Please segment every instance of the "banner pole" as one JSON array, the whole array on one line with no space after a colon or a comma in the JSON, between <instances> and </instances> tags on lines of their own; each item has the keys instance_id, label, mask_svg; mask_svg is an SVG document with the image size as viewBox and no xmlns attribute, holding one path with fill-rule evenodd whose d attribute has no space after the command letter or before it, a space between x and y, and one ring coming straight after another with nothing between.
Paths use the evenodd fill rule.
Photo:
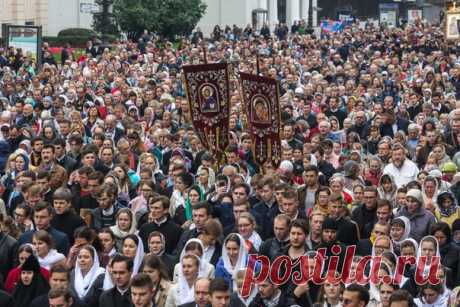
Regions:
<instances>
[{"instance_id":1,"label":"banner pole","mask_svg":"<svg viewBox=\"0 0 460 307\"><path fill-rule=\"evenodd\" d=\"M202 46L203 50L204 64L208 64L207 59L207 48L204 40Z\"/></svg>"}]
</instances>

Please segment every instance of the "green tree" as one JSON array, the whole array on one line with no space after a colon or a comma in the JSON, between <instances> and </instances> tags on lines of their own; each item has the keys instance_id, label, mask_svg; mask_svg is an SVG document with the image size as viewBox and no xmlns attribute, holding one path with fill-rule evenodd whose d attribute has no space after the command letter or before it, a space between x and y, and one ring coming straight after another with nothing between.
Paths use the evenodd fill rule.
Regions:
<instances>
[{"instance_id":1,"label":"green tree","mask_svg":"<svg viewBox=\"0 0 460 307\"><path fill-rule=\"evenodd\" d=\"M119 33L118 29L115 23L113 14L111 13L110 9L114 1L115 0L95 0L95 3L99 5L101 9L99 13L93 13L93 26L96 31L102 34L118 35Z\"/></svg>"},{"instance_id":2,"label":"green tree","mask_svg":"<svg viewBox=\"0 0 460 307\"><path fill-rule=\"evenodd\" d=\"M117 22L122 30L127 32L129 37L134 38L138 38L143 32L146 29L159 35L164 38L173 39L178 35L189 35L206 11L206 4L201 0L114 0L113 13Z\"/></svg>"}]
</instances>

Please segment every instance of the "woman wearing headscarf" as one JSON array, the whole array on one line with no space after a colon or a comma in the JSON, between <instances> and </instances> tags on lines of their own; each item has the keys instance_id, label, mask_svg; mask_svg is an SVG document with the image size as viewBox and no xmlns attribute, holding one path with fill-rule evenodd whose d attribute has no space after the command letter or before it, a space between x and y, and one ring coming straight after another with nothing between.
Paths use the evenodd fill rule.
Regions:
<instances>
[{"instance_id":1,"label":"woman wearing headscarf","mask_svg":"<svg viewBox=\"0 0 460 307\"><path fill-rule=\"evenodd\" d=\"M198 168L197 172L198 178L198 185L205 194L209 192L213 187L215 182L215 173L213 169L202 165Z\"/></svg>"},{"instance_id":2,"label":"woman wearing headscarf","mask_svg":"<svg viewBox=\"0 0 460 307\"><path fill-rule=\"evenodd\" d=\"M410 231L410 222L408 218L404 216L400 216L400 217L395 218L391 221L390 226L390 237L391 237L395 253L400 256L400 253L401 243L409 237Z\"/></svg>"},{"instance_id":3,"label":"woman wearing headscarf","mask_svg":"<svg viewBox=\"0 0 460 307\"><path fill-rule=\"evenodd\" d=\"M78 296L78 298L87 302L88 302L95 298L89 295L91 287L101 288L104 278L105 269L100 266L98 255L94 247L85 244L80 250L78 254L75 269L71 273L71 287Z\"/></svg>"},{"instance_id":4,"label":"woman wearing headscarf","mask_svg":"<svg viewBox=\"0 0 460 307\"><path fill-rule=\"evenodd\" d=\"M403 216L407 217L410 221L411 226L410 237L418 241L426 235L428 234L431 227L436 221L435 216L423 206L424 202L422 192L417 189L410 189L406 194L406 205L399 210L398 216Z\"/></svg>"},{"instance_id":5,"label":"woman wearing headscarf","mask_svg":"<svg viewBox=\"0 0 460 307\"><path fill-rule=\"evenodd\" d=\"M123 239L122 252L123 255L129 257L133 262L132 276L136 275L139 271L144 257L144 249L142 241L137 235L133 234L129 234Z\"/></svg>"},{"instance_id":6,"label":"woman wearing headscarf","mask_svg":"<svg viewBox=\"0 0 460 307\"><path fill-rule=\"evenodd\" d=\"M169 278L172 279L174 266L175 266L176 260L174 256L170 255L165 252L165 246L166 242L163 234L157 231L153 231L149 236L148 241L149 252L148 255L154 255L160 257L161 260L166 266Z\"/></svg>"},{"instance_id":7,"label":"woman wearing headscarf","mask_svg":"<svg viewBox=\"0 0 460 307\"><path fill-rule=\"evenodd\" d=\"M240 270L247 268L248 257L248 253L245 242L244 238L240 235L236 233L231 233L225 238L222 250L222 255L217 264L216 269L215 276L224 278L230 286L231 289L237 289L236 278L236 273Z\"/></svg>"},{"instance_id":8,"label":"woman wearing headscarf","mask_svg":"<svg viewBox=\"0 0 460 307\"><path fill-rule=\"evenodd\" d=\"M395 200L397 188L393 176L390 174L383 174L380 178L377 190L379 195L379 198L388 200L389 201L393 204Z\"/></svg>"},{"instance_id":9,"label":"woman wearing headscarf","mask_svg":"<svg viewBox=\"0 0 460 307\"><path fill-rule=\"evenodd\" d=\"M9 293L13 293L16 286L20 279L21 274L22 266L28 258L30 256L34 254L33 246L34 245L27 243L20 246L17 252L17 261L19 265L9 271L5 281L5 290ZM40 272L45 279L45 280L49 280L49 271L44 268L40 267Z\"/></svg>"},{"instance_id":10,"label":"woman wearing headscarf","mask_svg":"<svg viewBox=\"0 0 460 307\"><path fill-rule=\"evenodd\" d=\"M122 208L117 212L116 219L116 224L110 227L110 229L113 233L116 239L116 248L118 251L122 250L122 243L125 237L131 234L134 234L137 230L137 224L136 219L134 215L130 209L126 208Z\"/></svg>"},{"instance_id":11,"label":"woman wearing headscarf","mask_svg":"<svg viewBox=\"0 0 460 307\"><path fill-rule=\"evenodd\" d=\"M437 197L435 215L438 221L446 222L451 228L454 221L460 218L460 209L457 201L454 195L449 191L440 193Z\"/></svg>"},{"instance_id":12,"label":"woman wearing headscarf","mask_svg":"<svg viewBox=\"0 0 460 307\"><path fill-rule=\"evenodd\" d=\"M23 198L20 188L15 183L16 177L20 172L29 170L30 162L29 158L22 150L18 150L12 155L13 159L8 159L10 162L8 166L12 167L6 173L0 180L5 187L4 199L7 210L11 212L14 208L13 203L17 203L18 197Z\"/></svg>"},{"instance_id":13,"label":"woman wearing headscarf","mask_svg":"<svg viewBox=\"0 0 460 307\"><path fill-rule=\"evenodd\" d=\"M202 242L198 239L194 238L187 241L181 253L180 258L181 259L187 254L192 254L196 256L200 259L200 265L198 277L204 277L212 279L214 277L215 269L213 265L203 259L204 252L204 248ZM179 275L180 267L180 263L175 265L174 269L173 282L177 282Z\"/></svg>"},{"instance_id":14,"label":"woman wearing headscarf","mask_svg":"<svg viewBox=\"0 0 460 307\"><path fill-rule=\"evenodd\" d=\"M436 202L439 191L438 183L437 179L433 176L429 175L425 179L422 186L422 193L423 197L424 205L425 208L433 213L434 213L436 206Z\"/></svg>"},{"instance_id":15,"label":"woman wearing headscarf","mask_svg":"<svg viewBox=\"0 0 460 307\"><path fill-rule=\"evenodd\" d=\"M8 189L13 190L15 183L16 176L21 172L29 169L29 158L22 150L18 150L12 154L8 161L6 165L5 174L1 179L1 181L7 190Z\"/></svg>"},{"instance_id":16,"label":"woman wearing headscarf","mask_svg":"<svg viewBox=\"0 0 460 307\"><path fill-rule=\"evenodd\" d=\"M416 271L421 270L422 276L424 279L428 277L432 270L437 268L436 263L441 264L440 254L438 242L436 238L432 236L425 236L420 242L416 257L416 263L409 270L407 275L408 279L403 286L409 293L415 297L418 295L419 288L415 278Z\"/></svg>"},{"instance_id":17,"label":"woman wearing headscarf","mask_svg":"<svg viewBox=\"0 0 460 307\"><path fill-rule=\"evenodd\" d=\"M420 286L420 293L418 297L414 299L414 302L417 307L441 307L448 306L448 302L450 294L447 290L443 284L430 284L428 283Z\"/></svg>"},{"instance_id":18,"label":"woman wearing headscarf","mask_svg":"<svg viewBox=\"0 0 460 307\"><path fill-rule=\"evenodd\" d=\"M163 173L160 168L160 164L157 157L151 153L142 153L139 157L139 161L137 169L137 173L140 177L140 170L146 168L150 170L151 170L153 179L155 182L155 177L159 174L163 174Z\"/></svg>"},{"instance_id":19,"label":"woman wearing headscarf","mask_svg":"<svg viewBox=\"0 0 460 307\"><path fill-rule=\"evenodd\" d=\"M197 185L192 185L188 190L186 195L185 206L185 217L187 221L191 224L192 222L192 208L198 203L205 200L205 196L201 188Z\"/></svg>"},{"instance_id":20,"label":"woman wearing headscarf","mask_svg":"<svg viewBox=\"0 0 460 307\"><path fill-rule=\"evenodd\" d=\"M21 268L21 276L19 281L13 292L13 298L15 303L13 307L29 307L32 300L36 297L46 294L49 290L49 284L45 279L40 272L40 265L36 257L31 254L24 263Z\"/></svg>"},{"instance_id":21,"label":"woman wearing headscarf","mask_svg":"<svg viewBox=\"0 0 460 307\"><path fill-rule=\"evenodd\" d=\"M168 294L167 301L166 299L165 307L175 307L187 303L194 302L194 285L199 275L200 267L200 259L196 256L192 254L185 254L180 263L180 267L178 279L178 283L172 286Z\"/></svg>"}]
</instances>

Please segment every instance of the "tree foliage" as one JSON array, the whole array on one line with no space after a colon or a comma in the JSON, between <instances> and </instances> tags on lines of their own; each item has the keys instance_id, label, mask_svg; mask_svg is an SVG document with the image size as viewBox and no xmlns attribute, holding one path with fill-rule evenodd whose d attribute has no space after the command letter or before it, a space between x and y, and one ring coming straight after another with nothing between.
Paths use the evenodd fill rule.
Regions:
<instances>
[{"instance_id":1,"label":"tree foliage","mask_svg":"<svg viewBox=\"0 0 460 307\"><path fill-rule=\"evenodd\" d=\"M117 22L122 30L128 32L128 37L139 37L145 29L158 34L162 37L170 39L174 39L177 35L189 35L204 14L206 9L206 4L201 0L114 0L113 13Z\"/></svg>"},{"instance_id":2,"label":"tree foliage","mask_svg":"<svg viewBox=\"0 0 460 307\"><path fill-rule=\"evenodd\" d=\"M100 6L100 13L93 13L93 26L96 31L104 35L108 34L113 35L118 35L119 32L114 20L114 17L110 10L114 0L95 0L95 3Z\"/></svg>"}]
</instances>

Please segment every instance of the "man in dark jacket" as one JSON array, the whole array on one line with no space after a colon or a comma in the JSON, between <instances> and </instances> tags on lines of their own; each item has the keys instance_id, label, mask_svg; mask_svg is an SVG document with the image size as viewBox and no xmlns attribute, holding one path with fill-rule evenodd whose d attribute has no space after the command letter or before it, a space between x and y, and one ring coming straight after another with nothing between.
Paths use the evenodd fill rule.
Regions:
<instances>
[{"instance_id":1,"label":"man in dark jacket","mask_svg":"<svg viewBox=\"0 0 460 307\"><path fill-rule=\"evenodd\" d=\"M18 246L16 239L15 239L9 235L2 232L2 225L5 217L0 214L0 281L6 279L8 273L14 266L14 259L17 259L16 252ZM4 306L1 303L0 306Z\"/></svg>"},{"instance_id":2,"label":"man in dark jacket","mask_svg":"<svg viewBox=\"0 0 460 307\"><path fill-rule=\"evenodd\" d=\"M377 201L378 193L376 187L365 187L364 194L363 203L359 205L353 210L352 215L352 220L359 226L360 230L360 235L361 239L365 239L369 238L374 225L377 221L377 217L376 213L377 209Z\"/></svg>"},{"instance_id":3,"label":"man in dark jacket","mask_svg":"<svg viewBox=\"0 0 460 307\"><path fill-rule=\"evenodd\" d=\"M335 220L331 218L326 218L322 225L322 235L321 242L318 246L316 250L325 249L325 254L326 258L324 264L324 269L328 272L332 269L329 268L330 260L332 256L338 256L339 258L337 269L340 273L345 258L346 246L337 240L338 229L337 224ZM332 252L334 246L338 246L341 248L339 254Z\"/></svg>"},{"instance_id":4,"label":"man in dark jacket","mask_svg":"<svg viewBox=\"0 0 460 307\"><path fill-rule=\"evenodd\" d=\"M451 241L452 237L451 229L447 223L443 222L438 222L432 225L430 232L430 235L436 237L439 243L439 250L441 257L441 264L451 269L452 273L452 284L457 286L460 282L460 248L458 247Z\"/></svg>"},{"instance_id":5,"label":"man in dark jacket","mask_svg":"<svg viewBox=\"0 0 460 307\"><path fill-rule=\"evenodd\" d=\"M180 238L174 253L174 255L179 256L181 252L187 241L193 238L197 238L202 231L203 227L207 220L212 218L211 208L207 202L201 202L197 204L192 208L192 218L194 225L195 223L195 228L183 232Z\"/></svg>"},{"instance_id":6,"label":"man in dark jacket","mask_svg":"<svg viewBox=\"0 0 460 307\"><path fill-rule=\"evenodd\" d=\"M372 239L367 238L368 239L362 239L358 241L356 249L356 254L359 255L363 256L367 256L372 254L373 243L376 242L371 240ZM384 235L389 236L390 228L388 224L384 225L384 224L375 223L370 237L374 239L380 236Z\"/></svg>"},{"instance_id":7,"label":"man in dark jacket","mask_svg":"<svg viewBox=\"0 0 460 307\"><path fill-rule=\"evenodd\" d=\"M106 227L110 227L116 225L116 216L118 211L122 206L116 201L117 195L117 187L113 185L109 184L103 184L98 192L97 199L99 207L92 211L92 228L99 230Z\"/></svg>"},{"instance_id":8,"label":"man in dark jacket","mask_svg":"<svg viewBox=\"0 0 460 307\"><path fill-rule=\"evenodd\" d=\"M278 286L273 283L269 277L262 282L258 284L258 293L254 299L249 306L252 307L266 307L270 306L281 307L287 306L286 307L298 305L296 301L292 295L290 295L289 291L285 290L282 291Z\"/></svg>"},{"instance_id":9,"label":"man in dark jacket","mask_svg":"<svg viewBox=\"0 0 460 307\"><path fill-rule=\"evenodd\" d=\"M78 215L74 213L71 209L71 205L72 195L71 191L67 188L61 187L56 190L53 194L53 206L55 210L55 214L51 222L51 225L58 230L66 234L69 240L70 245L73 245L74 241L73 235L75 230L85 224L84 220Z\"/></svg>"},{"instance_id":10,"label":"man in dark jacket","mask_svg":"<svg viewBox=\"0 0 460 307\"><path fill-rule=\"evenodd\" d=\"M133 267L133 263L128 257L118 254L114 256L111 265L111 270L113 278L114 286L113 288L103 292L99 299L99 307L132 307L131 297L131 293L129 287L129 285Z\"/></svg>"},{"instance_id":11,"label":"man in dark jacket","mask_svg":"<svg viewBox=\"0 0 460 307\"><path fill-rule=\"evenodd\" d=\"M182 230L180 226L173 222L169 215L170 200L164 196L159 196L150 199L149 204L150 217L152 221L141 226L139 230L139 236L142 240L144 245L145 251L148 252L148 239L151 232L157 231L163 234L164 237L168 239L166 241L165 252L168 254L172 254L181 236Z\"/></svg>"},{"instance_id":12,"label":"man in dark jacket","mask_svg":"<svg viewBox=\"0 0 460 307\"><path fill-rule=\"evenodd\" d=\"M56 265L51 268L49 282L50 288L50 292L58 290L67 292L68 298L72 300L70 307L85 307L89 306L86 303L79 299L77 294L70 288L71 282L69 271L65 266L60 265ZM30 307L48 307L50 306L48 293L43 295L39 296L32 300Z\"/></svg>"},{"instance_id":13,"label":"man in dark jacket","mask_svg":"<svg viewBox=\"0 0 460 307\"><path fill-rule=\"evenodd\" d=\"M69 174L74 171L75 168L77 164L77 161L68 155L66 153L66 143L64 139L60 138L53 141L53 145L55 152L55 157L57 164L63 167L68 173Z\"/></svg>"},{"instance_id":14,"label":"man in dark jacket","mask_svg":"<svg viewBox=\"0 0 460 307\"><path fill-rule=\"evenodd\" d=\"M69 249L69 241L66 234L58 230L51 226L51 222L53 215L53 209L46 202L40 201L35 207L34 218L34 222L36 229L32 230L26 232L21 235L18 241L19 245L27 243L32 243L32 240L34 233L40 230L46 230L52 237L54 241L57 251L67 256Z\"/></svg>"},{"instance_id":15,"label":"man in dark jacket","mask_svg":"<svg viewBox=\"0 0 460 307\"><path fill-rule=\"evenodd\" d=\"M0 290L0 306L5 307L14 307L14 303L13 299L10 294L2 290Z\"/></svg>"},{"instance_id":16,"label":"man in dark jacket","mask_svg":"<svg viewBox=\"0 0 460 307\"><path fill-rule=\"evenodd\" d=\"M280 253L280 251L285 249L289 243L289 229L290 219L286 214L281 214L276 216L274 220L273 233L274 231L274 237L271 238L264 241L260 247L259 254L267 256L272 262L276 256Z\"/></svg>"},{"instance_id":17,"label":"man in dark jacket","mask_svg":"<svg viewBox=\"0 0 460 307\"><path fill-rule=\"evenodd\" d=\"M329 204L329 217L334 219L337 226L337 240L346 245L354 245L359 239L359 232L358 227L355 222L349 219L346 215L346 206L343 199L342 195L334 195L336 196L331 196Z\"/></svg>"}]
</instances>

